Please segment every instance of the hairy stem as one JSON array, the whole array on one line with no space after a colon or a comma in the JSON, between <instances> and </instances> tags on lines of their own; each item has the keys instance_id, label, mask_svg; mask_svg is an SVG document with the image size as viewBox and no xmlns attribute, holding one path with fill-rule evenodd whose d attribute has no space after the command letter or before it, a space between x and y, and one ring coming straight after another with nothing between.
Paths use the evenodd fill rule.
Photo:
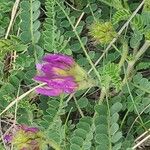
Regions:
<instances>
[{"instance_id":1,"label":"hairy stem","mask_svg":"<svg viewBox=\"0 0 150 150\"><path fill-rule=\"evenodd\" d=\"M123 42L123 50L120 61L119 62L119 67L120 69L123 65L127 57L128 53L128 43L127 42Z\"/></svg>"},{"instance_id":2,"label":"hairy stem","mask_svg":"<svg viewBox=\"0 0 150 150\"><path fill-rule=\"evenodd\" d=\"M134 57L133 60L129 61L128 66L126 72L126 74L123 81L123 84L127 81L125 80L129 78L131 73L133 69L135 64L139 59L146 51L149 47L150 45L150 41L145 41L145 43L143 45Z\"/></svg>"}]
</instances>

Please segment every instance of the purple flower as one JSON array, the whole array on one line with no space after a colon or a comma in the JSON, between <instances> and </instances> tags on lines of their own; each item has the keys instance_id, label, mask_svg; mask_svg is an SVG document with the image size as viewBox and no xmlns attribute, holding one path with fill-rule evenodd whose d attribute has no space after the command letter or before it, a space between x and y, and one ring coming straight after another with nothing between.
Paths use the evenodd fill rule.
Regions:
<instances>
[{"instance_id":1,"label":"purple flower","mask_svg":"<svg viewBox=\"0 0 150 150\"><path fill-rule=\"evenodd\" d=\"M6 143L10 143L12 140L12 135L11 134L7 134L4 136L4 140Z\"/></svg>"},{"instance_id":2,"label":"purple flower","mask_svg":"<svg viewBox=\"0 0 150 150\"><path fill-rule=\"evenodd\" d=\"M30 150L28 149L32 150L39 149L40 145L40 142L42 138L42 135L38 128L34 127L30 127L26 125L18 125L14 127L8 134L4 136L4 140L6 144L10 144L10 143L14 145L14 147L20 150Z\"/></svg>"},{"instance_id":3,"label":"purple flower","mask_svg":"<svg viewBox=\"0 0 150 150\"><path fill-rule=\"evenodd\" d=\"M51 96L58 96L63 93L71 94L71 93L75 92L78 86L75 76L73 74L73 69L76 64L72 57L61 54L48 54L43 57L43 61L41 64L37 64L36 67L39 73L40 74L36 76L35 75L34 80L45 83L47 84L43 87L39 88L36 89L36 92L44 95Z\"/></svg>"},{"instance_id":4,"label":"purple flower","mask_svg":"<svg viewBox=\"0 0 150 150\"><path fill-rule=\"evenodd\" d=\"M23 130L25 132L37 133L39 130L38 128L34 127L29 127L25 125L20 125L22 126L18 126L18 130Z\"/></svg>"}]
</instances>

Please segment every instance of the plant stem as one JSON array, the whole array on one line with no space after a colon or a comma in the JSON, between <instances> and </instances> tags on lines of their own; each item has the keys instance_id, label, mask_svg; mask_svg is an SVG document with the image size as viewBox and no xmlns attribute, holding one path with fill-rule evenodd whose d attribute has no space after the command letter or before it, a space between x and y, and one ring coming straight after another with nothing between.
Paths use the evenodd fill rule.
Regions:
<instances>
[{"instance_id":1,"label":"plant stem","mask_svg":"<svg viewBox=\"0 0 150 150\"><path fill-rule=\"evenodd\" d=\"M119 62L119 67L120 69L123 65L127 57L128 53L128 46L127 42L123 42L123 52L121 56L121 58Z\"/></svg>"},{"instance_id":2,"label":"plant stem","mask_svg":"<svg viewBox=\"0 0 150 150\"><path fill-rule=\"evenodd\" d=\"M102 87L100 96L98 104L100 104L98 105L102 104L103 101L105 97L106 93L106 88L104 87Z\"/></svg>"},{"instance_id":3,"label":"plant stem","mask_svg":"<svg viewBox=\"0 0 150 150\"><path fill-rule=\"evenodd\" d=\"M0 116L4 113L14 105L19 101L25 97L32 92L37 88L45 85L47 83L43 83L39 85L34 87L25 93L18 97L9 104L0 114Z\"/></svg>"},{"instance_id":4,"label":"plant stem","mask_svg":"<svg viewBox=\"0 0 150 150\"><path fill-rule=\"evenodd\" d=\"M129 78L131 73L133 69L135 64L138 60L146 51L149 47L150 45L150 41L145 41L145 43L143 45L134 57L134 59L128 62L128 66L126 72L126 74L123 81L123 84L125 84L127 78L128 79Z\"/></svg>"},{"instance_id":5,"label":"plant stem","mask_svg":"<svg viewBox=\"0 0 150 150\"><path fill-rule=\"evenodd\" d=\"M84 114L80 108L80 106L78 104L77 100L75 96L73 96L73 98L75 102L77 108L82 118L84 117Z\"/></svg>"},{"instance_id":6,"label":"plant stem","mask_svg":"<svg viewBox=\"0 0 150 150\"><path fill-rule=\"evenodd\" d=\"M95 73L99 81L101 82L101 78L98 71L97 70L94 65L92 61L85 48L83 43L80 38L76 30L76 29L72 23L72 22L69 17L68 15L62 6L56 1L57 4L63 12L68 20L77 38L81 46L81 48L82 48L85 55L88 61Z\"/></svg>"}]
</instances>

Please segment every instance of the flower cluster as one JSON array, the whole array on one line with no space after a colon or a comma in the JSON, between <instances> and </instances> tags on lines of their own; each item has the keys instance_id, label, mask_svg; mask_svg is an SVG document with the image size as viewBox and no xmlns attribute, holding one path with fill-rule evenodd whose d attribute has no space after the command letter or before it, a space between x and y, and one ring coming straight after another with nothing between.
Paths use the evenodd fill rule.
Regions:
<instances>
[{"instance_id":1,"label":"flower cluster","mask_svg":"<svg viewBox=\"0 0 150 150\"><path fill-rule=\"evenodd\" d=\"M18 150L33 150L38 149L40 148L40 144L41 134L38 128L34 127L29 127L25 125L18 125L12 130L15 130L10 133L4 136L4 140L6 143L10 143L14 145L14 147Z\"/></svg>"},{"instance_id":2,"label":"flower cluster","mask_svg":"<svg viewBox=\"0 0 150 150\"><path fill-rule=\"evenodd\" d=\"M76 90L84 88L83 85L87 87L86 88L90 86L90 85L87 74L74 60L71 56L67 56L62 54L48 54L43 57L42 63L37 64L36 66L38 71L38 75L35 76L34 79L35 80L46 84L42 87L36 89L36 92L44 95L51 96L58 96L64 93L69 94L74 93Z\"/></svg>"},{"instance_id":3,"label":"flower cluster","mask_svg":"<svg viewBox=\"0 0 150 150\"><path fill-rule=\"evenodd\" d=\"M112 41L113 38L116 37L117 34L113 27L111 22L103 22L105 23L101 22L95 22L97 23L93 23L90 28L90 35L93 36L96 41L102 44L107 44Z\"/></svg>"}]
</instances>

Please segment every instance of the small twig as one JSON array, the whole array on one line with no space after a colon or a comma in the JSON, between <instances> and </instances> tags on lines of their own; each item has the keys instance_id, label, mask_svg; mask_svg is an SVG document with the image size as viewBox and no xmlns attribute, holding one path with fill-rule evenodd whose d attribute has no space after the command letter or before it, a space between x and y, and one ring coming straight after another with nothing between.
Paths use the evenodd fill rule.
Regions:
<instances>
[{"instance_id":1,"label":"small twig","mask_svg":"<svg viewBox=\"0 0 150 150\"><path fill-rule=\"evenodd\" d=\"M147 136L142 140L139 142L134 146L131 148L134 150L147 140L150 138L150 135Z\"/></svg>"},{"instance_id":2,"label":"small twig","mask_svg":"<svg viewBox=\"0 0 150 150\"><path fill-rule=\"evenodd\" d=\"M135 140L135 142L139 141L140 139L148 133L150 132L150 129L149 129L146 131Z\"/></svg>"},{"instance_id":3,"label":"small twig","mask_svg":"<svg viewBox=\"0 0 150 150\"><path fill-rule=\"evenodd\" d=\"M16 0L13 6L11 15L11 19L9 23L9 25L7 29L6 36L5 34L5 39L7 39L9 34L14 20L18 7L20 0Z\"/></svg>"},{"instance_id":4,"label":"small twig","mask_svg":"<svg viewBox=\"0 0 150 150\"><path fill-rule=\"evenodd\" d=\"M25 93L18 97L7 106L0 114L0 116L13 106L17 103L15 102L18 102L32 92L37 88L45 85L47 83L43 83L39 85L35 87L34 87Z\"/></svg>"}]
</instances>

